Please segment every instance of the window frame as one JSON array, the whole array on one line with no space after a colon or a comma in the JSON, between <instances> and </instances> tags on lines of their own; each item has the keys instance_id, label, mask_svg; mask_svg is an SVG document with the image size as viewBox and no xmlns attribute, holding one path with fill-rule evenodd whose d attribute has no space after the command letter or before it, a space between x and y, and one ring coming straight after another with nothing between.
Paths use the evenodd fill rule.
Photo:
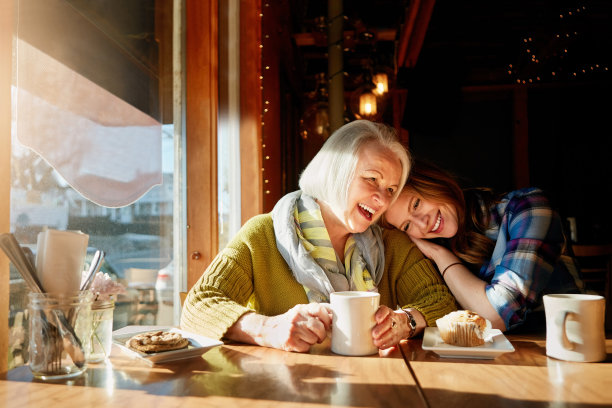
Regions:
<instances>
[{"instance_id":1,"label":"window frame","mask_svg":"<svg viewBox=\"0 0 612 408\"><path fill-rule=\"evenodd\" d=\"M10 222L11 150L11 97L12 63L14 0L0 0L0 232L10 232ZM8 325L9 303L9 262L4 253L0 251L0 299L0 350L0 372L5 373L8 368Z\"/></svg>"}]
</instances>

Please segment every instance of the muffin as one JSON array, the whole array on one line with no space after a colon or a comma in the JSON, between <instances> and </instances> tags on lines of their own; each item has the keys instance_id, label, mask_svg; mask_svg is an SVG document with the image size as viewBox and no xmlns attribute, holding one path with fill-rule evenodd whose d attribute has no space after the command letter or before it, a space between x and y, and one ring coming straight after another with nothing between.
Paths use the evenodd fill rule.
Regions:
<instances>
[{"instance_id":1,"label":"muffin","mask_svg":"<svg viewBox=\"0 0 612 408\"><path fill-rule=\"evenodd\" d=\"M446 344L464 347L471 347L483 345L485 342L485 335L486 331L491 329L491 325L490 321L471 311L467 310L459 310L450 313L439 319L436 322L441 338Z\"/></svg>"}]
</instances>

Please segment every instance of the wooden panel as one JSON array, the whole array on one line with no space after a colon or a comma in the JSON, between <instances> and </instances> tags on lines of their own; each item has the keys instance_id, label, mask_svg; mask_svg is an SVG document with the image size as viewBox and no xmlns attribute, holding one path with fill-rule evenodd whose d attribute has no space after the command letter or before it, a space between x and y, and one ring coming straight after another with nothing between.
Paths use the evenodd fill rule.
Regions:
<instances>
[{"instance_id":1,"label":"wooden panel","mask_svg":"<svg viewBox=\"0 0 612 408\"><path fill-rule=\"evenodd\" d=\"M186 129L187 149L186 153L187 167L187 248L188 260L187 281L188 289L192 286L218 251L217 197L217 122L218 100L218 24L217 1L186 0Z\"/></svg>"},{"instance_id":2,"label":"wooden panel","mask_svg":"<svg viewBox=\"0 0 612 408\"><path fill-rule=\"evenodd\" d=\"M241 122L240 127L241 191L241 217L242 223L263 211L262 149L261 144L262 133L261 118L262 107L261 72L261 19L261 0L249 1L243 0L240 4L240 109Z\"/></svg>"},{"instance_id":3,"label":"wooden panel","mask_svg":"<svg viewBox=\"0 0 612 408\"><path fill-rule=\"evenodd\" d=\"M13 0L0 0L0 232L10 232L10 194L11 174L10 170L11 156L11 105L12 49L13 5ZM8 327L9 295L9 263L4 253L0 250L0 373L6 372L8 367Z\"/></svg>"}]
</instances>

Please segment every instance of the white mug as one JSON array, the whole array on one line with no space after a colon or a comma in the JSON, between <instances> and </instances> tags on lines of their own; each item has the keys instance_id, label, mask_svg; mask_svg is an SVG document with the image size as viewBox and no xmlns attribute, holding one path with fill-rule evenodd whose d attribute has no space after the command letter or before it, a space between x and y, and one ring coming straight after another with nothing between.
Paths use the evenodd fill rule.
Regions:
<instances>
[{"instance_id":1,"label":"white mug","mask_svg":"<svg viewBox=\"0 0 612 408\"><path fill-rule=\"evenodd\" d=\"M330 302L333 313L332 322L331 351L337 354L352 356L358 356L369 355L377 353L378 349L373 343L371 332L376 323L374 316L379 306L380 294L375 292L355 291L342 291L330 293Z\"/></svg>"},{"instance_id":2,"label":"white mug","mask_svg":"<svg viewBox=\"0 0 612 408\"><path fill-rule=\"evenodd\" d=\"M606 355L604 321L605 309L605 298L597 295L579 294L550 294L543 297L546 319L546 356L568 361L585 362L595 362L605 360Z\"/></svg>"}]
</instances>

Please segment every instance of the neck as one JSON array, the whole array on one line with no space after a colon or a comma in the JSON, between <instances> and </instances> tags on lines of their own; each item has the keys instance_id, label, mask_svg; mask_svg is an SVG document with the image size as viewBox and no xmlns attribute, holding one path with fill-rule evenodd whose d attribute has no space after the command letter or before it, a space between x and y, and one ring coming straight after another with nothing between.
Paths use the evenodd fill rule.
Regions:
<instances>
[{"instance_id":1,"label":"neck","mask_svg":"<svg viewBox=\"0 0 612 408\"><path fill-rule=\"evenodd\" d=\"M350 235L350 232L341 220L336 215L328 205L322 201L317 200L321 211L322 217L333 247L337 255L342 262L344 262L344 251L347 240Z\"/></svg>"}]
</instances>

